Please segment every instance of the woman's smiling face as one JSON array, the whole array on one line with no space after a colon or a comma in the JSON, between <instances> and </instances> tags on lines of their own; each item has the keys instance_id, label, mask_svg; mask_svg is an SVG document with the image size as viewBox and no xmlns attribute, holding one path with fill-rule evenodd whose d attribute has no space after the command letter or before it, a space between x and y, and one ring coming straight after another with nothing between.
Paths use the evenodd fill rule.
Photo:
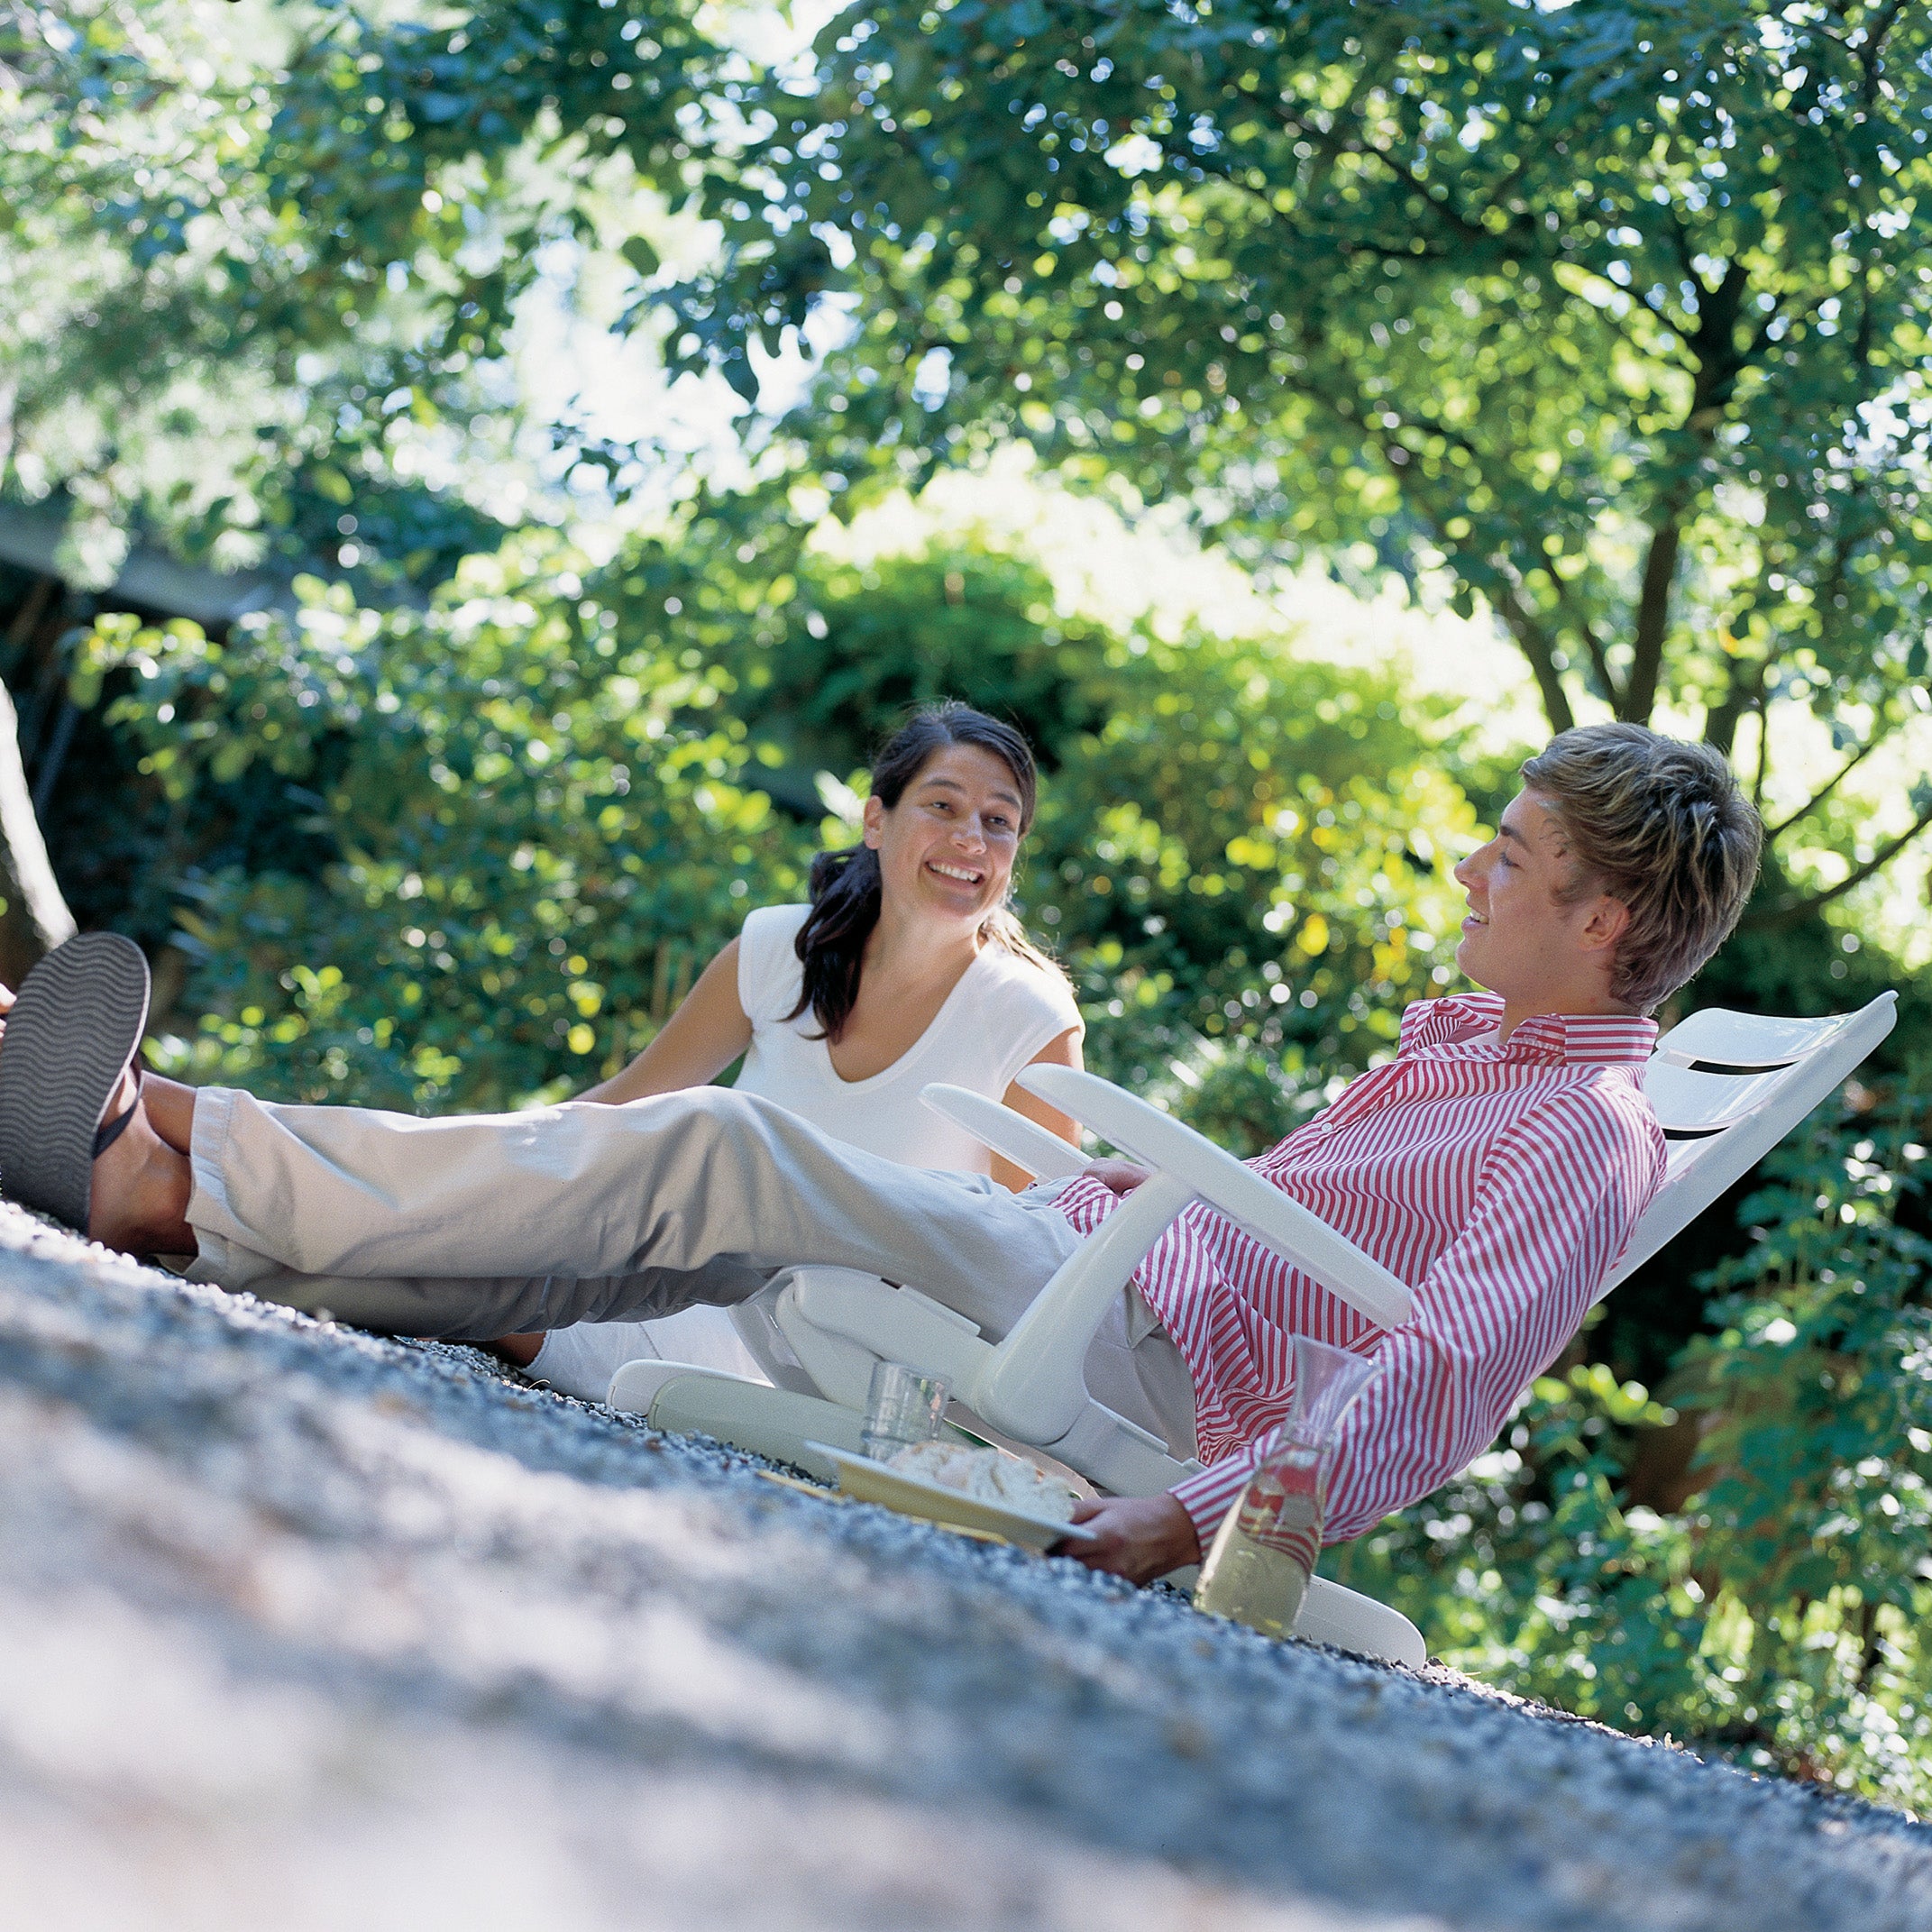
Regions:
<instances>
[{"instance_id":1,"label":"woman's smiling face","mask_svg":"<svg viewBox=\"0 0 1932 1932\"><path fill-rule=\"evenodd\" d=\"M975 926L1005 898L1020 842L1023 809L1019 784L1003 759L977 746L956 744L935 752L890 809L874 796L865 803L865 843L877 851L886 902Z\"/></svg>"}]
</instances>

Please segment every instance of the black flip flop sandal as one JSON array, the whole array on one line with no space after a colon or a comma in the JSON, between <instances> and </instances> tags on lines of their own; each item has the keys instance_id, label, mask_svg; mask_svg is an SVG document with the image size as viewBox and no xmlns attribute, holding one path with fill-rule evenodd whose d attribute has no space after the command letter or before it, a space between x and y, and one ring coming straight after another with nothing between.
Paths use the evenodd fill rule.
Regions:
<instances>
[{"instance_id":1,"label":"black flip flop sandal","mask_svg":"<svg viewBox=\"0 0 1932 1932\"><path fill-rule=\"evenodd\" d=\"M0 1193L87 1232L94 1158L124 1131L133 1115L132 1106L108 1122L105 1113L140 1045L149 1008L149 973L141 949L121 935L99 932L78 936L42 958L25 977L0 1038Z\"/></svg>"}]
</instances>

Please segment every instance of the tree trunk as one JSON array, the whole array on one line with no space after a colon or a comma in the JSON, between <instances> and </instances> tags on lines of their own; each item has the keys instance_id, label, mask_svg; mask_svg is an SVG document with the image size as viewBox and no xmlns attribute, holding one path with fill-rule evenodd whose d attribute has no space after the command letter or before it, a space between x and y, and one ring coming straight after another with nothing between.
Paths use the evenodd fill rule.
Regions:
<instances>
[{"instance_id":1,"label":"tree trunk","mask_svg":"<svg viewBox=\"0 0 1932 1932\"><path fill-rule=\"evenodd\" d=\"M41 957L73 935L78 929L53 873L28 787L19 746L17 714L4 684L0 684L0 894L5 901L0 918L0 980L14 987Z\"/></svg>"},{"instance_id":2,"label":"tree trunk","mask_svg":"<svg viewBox=\"0 0 1932 1932\"><path fill-rule=\"evenodd\" d=\"M1708 709L1704 741L1729 759L1734 750L1737 729L1744 715L1761 707L1763 696L1766 664L1764 658L1743 659L1733 657L1726 662L1726 689L1718 702Z\"/></svg>"},{"instance_id":3,"label":"tree trunk","mask_svg":"<svg viewBox=\"0 0 1932 1932\"><path fill-rule=\"evenodd\" d=\"M1555 663L1554 648L1548 636L1506 581L1491 593L1492 605L1530 665L1552 732L1558 735L1573 728L1576 719Z\"/></svg>"},{"instance_id":4,"label":"tree trunk","mask_svg":"<svg viewBox=\"0 0 1932 1932\"><path fill-rule=\"evenodd\" d=\"M1668 506L1666 517L1653 529L1644 572L1634 626L1633 664L1623 691L1614 694L1618 719L1646 725L1655 707L1668 628L1670 600L1680 548L1680 506L1673 502Z\"/></svg>"}]
</instances>

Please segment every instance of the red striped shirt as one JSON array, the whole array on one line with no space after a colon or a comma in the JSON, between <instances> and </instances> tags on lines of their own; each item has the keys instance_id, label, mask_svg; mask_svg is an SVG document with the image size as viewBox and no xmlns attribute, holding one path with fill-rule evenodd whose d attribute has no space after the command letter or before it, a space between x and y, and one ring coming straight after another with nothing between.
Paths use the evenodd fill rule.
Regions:
<instances>
[{"instance_id":1,"label":"red striped shirt","mask_svg":"<svg viewBox=\"0 0 1932 1932\"><path fill-rule=\"evenodd\" d=\"M1286 1416L1293 1383L1293 1336L1305 1333L1378 1359L1383 1367L1345 1421L1331 1481L1324 1541L1345 1541L1438 1487L1488 1448L1524 1388L1570 1341L1665 1173L1665 1142L1639 1083L1657 1028L1636 1016L1543 1016L1525 1021L1498 1045L1499 997L1479 993L1417 1003L1405 1012L1396 1058L1355 1079L1334 1103L1250 1166L1370 1254L1412 1288L1415 1312L1401 1328L1384 1330L1202 1203L1187 1209L1149 1253L1136 1277L1147 1302L1182 1351L1194 1378L1201 1472L1175 1487L1205 1545L1252 1470L1254 1449ZM1093 1231L1118 1202L1103 1183L1081 1176L1055 1204L1082 1232Z\"/></svg>"}]
</instances>

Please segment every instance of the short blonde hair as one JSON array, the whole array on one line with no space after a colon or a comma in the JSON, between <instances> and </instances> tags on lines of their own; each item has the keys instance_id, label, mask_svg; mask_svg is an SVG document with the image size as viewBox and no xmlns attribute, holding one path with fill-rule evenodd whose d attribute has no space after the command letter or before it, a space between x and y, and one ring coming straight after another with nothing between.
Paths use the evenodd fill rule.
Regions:
<instances>
[{"instance_id":1,"label":"short blonde hair","mask_svg":"<svg viewBox=\"0 0 1932 1932\"><path fill-rule=\"evenodd\" d=\"M1576 874L1561 896L1570 903L1600 892L1624 903L1630 916L1613 966L1610 994L1635 1012L1648 1013L1704 966L1736 925L1757 877L1763 826L1723 756L1709 746L1675 740L1635 724L1616 723L1576 728L1561 734L1519 769L1524 783L1547 800L1566 838Z\"/></svg>"}]
</instances>

